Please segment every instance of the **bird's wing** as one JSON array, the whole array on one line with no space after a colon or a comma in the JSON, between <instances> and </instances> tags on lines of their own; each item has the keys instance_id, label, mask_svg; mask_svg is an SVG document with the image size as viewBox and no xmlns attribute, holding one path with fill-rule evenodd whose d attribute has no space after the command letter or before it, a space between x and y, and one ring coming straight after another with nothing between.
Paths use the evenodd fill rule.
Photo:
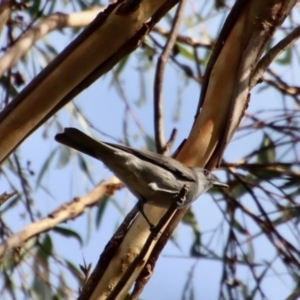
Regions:
<instances>
[{"instance_id":1,"label":"bird's wing","mask_svg":"<svg viewBox=\"0 0 300 300\"><path fill-rule=\"evenodd\" d=\"M165 156L158 154L154 152L142 150L144 151L142 151L128 147L120 145L108 143L104 143L110 146L132 154L139 158L148 162L156 165L162 168L166 169L175 174L178 178L183 180L195 182L196 181L196 177L192 170L189 168L185 166L178 161L170 157Z\"/></svg>"}]
</instances>

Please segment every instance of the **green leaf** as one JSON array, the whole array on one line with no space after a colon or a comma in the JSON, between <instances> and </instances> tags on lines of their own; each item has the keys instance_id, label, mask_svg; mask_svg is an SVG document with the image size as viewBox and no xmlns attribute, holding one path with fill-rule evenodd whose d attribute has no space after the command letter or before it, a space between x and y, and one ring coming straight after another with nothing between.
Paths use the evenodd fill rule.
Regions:
<instances>
[{"instance_id":1,"label":"green leaf","mask_svg":"<svg viewBox=\"0 0 300 300\"><path fill-rule=\"evenodd\" d=\"M196 256L200 254L201 246L202 245L201 238L201 233L199 229L198 223L196 218L195 215L191 209L190 207L189 209L182 219L183 223L191 227L192 230L194 235L194 239L190 252L192 256Z\"/></svg>"},{"instance_id":2,"label":"green leaf","mask_svg":"<svg viewBox=\"0 0 300 300\"><path fill-rule=\"evenodd\" d=\"M245 252L246 257L245 257L247 260L247 262L254 263L255 261L255 248L253 244L253 240L252 238L248 238L247 240L248 250L246 254Z\"/></svg>"},{"instance_id":3,"label":"green leaf","mask_svg":"<svg viewBox=\"0 0 300 300\"><path fill-rule=\"evenodd\" d=\"M9 96L14 97L16 97L18 95L18 91L17 90L14 86L14 85L11 84L9 87L9 89L7 89L8 81L8 80L7 76L4 76L4 75L0 77L0 86L2 86L4 91L9 92Z\"/></svg>"},{"instance_id":4,"label":"green leaf","mask_svg":"<svg viewBox=\"0 0 300 300\"><path fill-rule=\"evenodd\" d=\"M82 247L83 245L83 241L80 235L76 232L67 228L62 227L58 226L55 226L52 231L60 234L66 237L72 237L78 240L79 243Z\"/></svg>"},{"instance_id":5,"label":"green leaf","mask_svg":"<svg viewBox=\"0 0 300 300\"><path fill-rule=\"evenodd\" d=\"M96 184L93 179L91 175L90 174L90 173L87 161L84 156L80 153L78 151L78 155L79 165L80 169L84 172L93 185L95 186Z\"/></svg>"},{"instance_id":6,"label":"green leaf","mask_svg":"<svg viewBox=\"0 0 300 300\"><path fill-rule=\"evenodd\" d=\"M239 233L243 234L247 234L248 232L235 218L232 223L234 229L236 229Z\"/></svg>"},{"instance_id":7,"label":"green leaf","mask_svg":"<svg viewBox=\"0 0 300 300\"><path fill-rule=\"evenodd\" d=\"M71 148L64 146L59 146L59 155L57 165L58 168L63 168L69 162L71 155Z\"/></svg>"},{"instance_id":8,"label":"green leaf","mask_svg":"<svg viewBox=\"0 0 300 300\"><path fill-rule=\"evenodd\" d=\"M179 51L182 56L194 62L195 58L192 50L188 49L188 47L184 47L179 44L178 42L176 45L177 46ZM191 48L190 46L189 48Z\"/></svg>"},{"instance_id":9,"label":"green leaf","mask_svg":"<svg viewBox=\"0 0 300 300\"><path fill-rule=\"evenodd\" d=\"M189 209L182 219L182 222L187 225L191 226L192 228L196 228L197 232L198 230L198 223L194 214L191 209Z\"/></svg>"},{"instance_id":10,"label":"green leaf","mask_svg":"<svg viewBox=\"0 0 300 300\"><path fill-rule=\"evenodd\" d=\"M69 288L65 280L64 275L63 277L61 273L59 276L59 283L57 289L56 294L52 296L52 300L68 300L70 299L70 295L65 291L69 289Z\"/></svg>"},{"instance_id":11,"label":"green leaf","mask_svg":"<svg viewBox=\"0 0 300 300\"><path fill-rule=\"evenodd\" d=\"M120 75L123 70L125 67L128 61L129 56L128 55L124 57L118 64L115 71L116 75Z\"/></svg>"},{"instance_id":12,"label":"green leaf","mask_svg":"<svg viewBox=\"0 0 300 300\"><path fill-rule=\"evenodd\" d=\"M91 7L89 6L92 4L89 4L88 6L86 1L79 0L78 3L80 6L81 10L85 10ZM69 1L64 0L65 2L69 4Z\"/></svg>"},{"instance_id":13,"label":"green leaf","mask_svg":"<svg viewBox=\"0 0 300 300\"><path fill-rule=\"evenodd\" d=\"M49 280L50 276L49 267L49 258L51 258L53 248L52 241L49 234L45 234L42 243L40 243L37 252L36 257L33 262L34 276L32 285L31 290L32 295L31 299L40 299L51 300L51 290L49 286Z\"/></svg>"},{"instance_id":14,"label":"green leaf","mask_svg":"<svg viewBox=\"0 0 300 300\"><path fill-rule=\"evenodd\" d=\"M51 300L52 296L52 292L50 287L48 283L48 278L45 278L45 274L48 273L46 274L50 273L46 270L42 270L44 271L35 271L34 276L34 280L30 291L31 295L30 299L36 299ZM36 269L37 268L33 269L36 270Z\"/></svg>"},{"instance_id":15,"label":"green leaf","mask_svg":"<svg viewBox=\"0 0 300 300\"><path fill-rule=\"evenodd\" d=\"M156 144L154 139L148 135L145 135L144 137L145 143L146 141L147 148L149 151L156 152Z\"/></svg>"},{"instance_id":16,"label":"green leaf","mask_svg":"<svg viewBox=\"0 0 300 300\"><path fill-rule=\"evenodd\" d=\"M47 51L48 49L47 54L50 58L54 59L58 54L57 50L52 46L54 45L51 45L47 40L44 44L44 45L46 48Z\"/></svg>"},{"instance_id":17,"label":"green leaf","mask_svg":"<svg viewBox=\"0 0 300 300\"><path fill-rule=\"evenodd\" d=\"M80 286L81 286L84 280L84 276L83 274L77 266L76 266L71 262L67 260L65 260L65 262L69 270L73 275L76 279L76 281L77 279Z\"/></svg>"},{"instance_id":18,"label":"green leaf","mask_svg":"<svg viewBox=\"0 0 300 300\"><path fill-rule=\"evenodd\" d=\"M47 158L43 164L38 175L36 183L36 189L39 186L44 176L48 170L50 164L54 156L58 149L59 148L57 148L53 150Z\"/></svg>"},{"instance_id":19,"label":"green leaf","mask_svg":"<svg viewBox=\"0 0 300 300\"><path fill-rule=\"evenodd\" d=\"M276 62L282 65L284 65L291 64L292 52L292 48L288 48L279 56L280 57L276 59Z\"/></svg>"},{"instance_id":20,"label":"green leaf","mask_svg":"<svg viewBox=\"0 0 300 300\"><path fill-rule=\"evenodd\" d=\"M276 164L278 165L274 164L270 163L272 164L267 164L249 165L249 169L252 174L257 178L272 179L278 178L283 179L287 179L290 181L293 179L288 176L286 176L286 174L290 174L292 172L291 167L292 169L292 165ZM298 182L298 177L297 180Z\"/></svg>"},{"instance_id":21,"label":"green leaf","mask_svg":"<svg viewBox=\"0 0 300 300\"><path fill-rule=\"evenodd\" d=\"M2 288L5 287L5 289L7 292L8 290L11 297L8 299L18 299L15 292L16 292L16 286L14 281L13 278L12 274L9 272L1 271L2 279L1 281L3 282L2 284Z\"/></svg>"},{"instance_id":22,"label":"green leaf","mask_svg":"<svg viewBox=\"0 0 300 300\"><path fill-rule=\"evenodd\" d=\"M240 180L236 179L230 181L230 189L233 197L237 199L242 196L246 193L248 192L245 187L244 184L241 183Z\"/></svg>"},{"instance_id":23,"label":"green leaf","mask_svg":"<svg viewBox=\"0 0 300 300\"><path fill-rule=\"evenodd\" d=\"M96 219L96 227L99 228L103 215L105 211L106 206L107 206L110 196L104 196L99 199L97 210Z\"/></svg>"},{"instance_id":24,"label":"green leaf","mask_svg":"<svg viewBox=\"0 0 300 300\"><path fill-rule=\"evenodd\" d=\"M299 208L297 207L293 207L290 203L284 207L280 208L282 212L280 217L275 219L276 220L272 220L272 223L278 225L287 222L291 220L296 219L295 222L298 222L300 215Z\"/></svg>"},{"instance_id":25,"label":"green leaf","mask_svg":"<svg viewBox=\"0 0 300 300\"><path fill-rule=\"evenodd\" d=\"M34 0L36 1L31 1L31 5L29 6L27 10L32 17L35 18L39 13L41 4L41 0Z\"/></svg>"},{"instance_id":26,"label":"green leaf","mask_svg":"<svg viewBox=\"0 0 300 300\"><path fill-rule=\"evenodd\" d=\"M280 184L280 189L288 189L292 188L300 186L299 185L299 180L298 182L296 181L297 182L290 180L289 180L285 182L281 185ZM291 196L294 195L294 196L298 194L299 192L299 190L294 191L291 195Z\"/></svg>"},{"instance_id":27,"label":"green leaf","mask_svg":"<svg viewBox=\"0 0 300 300\"><path fill-rule=\"evenodd\" d=\"M57 0L52 0L46 8L44 12L45 17L46 16L50 16L49 15L53 14L54 11L57 4Z\"/></svg>"},{"instance_id":28,"label":"green leaf","mask_svg":"<svg viewBox=\"0 0 300 300\"><path fill-rule=\"evenodd\" d=\"M17 267L21 264L29 259L32 255L31 251L36 244L37 237L33 237L29 239L19 248L18 255L13 251L9 251L2 260L0 265L3 269L8 270L11 272Z\"/></svg>"},{"instance_id":29,"label":"green leaf","mask_svg":"<svg viewBox=\"0 0 300 300\"><path fill-rule=\"evenodd\" d=\"M0 214L3 214L10 209L17 205L21 197L20 196L22 195L18 194L17 195L10 199L5 202L1 207L2 208L0 212L2 213Z\"/></svg>"},{"instance_id":30,"label":"green leaf","mask_svg":"<svg viewBox=\"0 0 300 300\"><path fill-rule=\"evenodd\" d=\"M48 258L51 256L53 248L52 240L49 235L50 234L45 234L44 240L43 241L38 249L37 254L37 256L38 260L43 262L45 266L48 266Z\"/></svg>"},{"instance_id":31,"label":"green leaf","mask_svg":"<svg viewBox=\"0 0 300 300\"><path fill-rule=\"evenodd\" d=\"M273 142L269 136L265 133L263 137L263 138L262 142L260 146L260 150L257 155L257 159L256 159L258 163L266 164L269 163L275 163L276 158L275 147L275 146Z\"/></svg>"}]
</instances>

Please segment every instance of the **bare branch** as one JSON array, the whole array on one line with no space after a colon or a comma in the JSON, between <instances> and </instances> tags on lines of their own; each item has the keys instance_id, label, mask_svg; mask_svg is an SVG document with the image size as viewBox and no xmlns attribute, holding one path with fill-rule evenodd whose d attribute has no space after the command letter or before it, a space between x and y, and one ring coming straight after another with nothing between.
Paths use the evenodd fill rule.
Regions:
<instances>
[{"instance_id":1,"label":"bare branch","mask_svg":"<svg viewBox=\"0 0 300 300\"><path fill-rule=\"evenodd\" d=\"M99 13L93 22L59 55L28 84L24 90L3 109L0 114L0 136L4 137L0 150L0 161L4 160L23 140L80 92L113 67L122 58L128 55L140 45L144 37L165 14L169 10L176 4L179 0L144 0L136 11L125 16L116 14L117 9L123 1L109 5L104 12ZM110 48L102 46L110 43ZM84 61L84 70L80 67ZM44 99L43 103L39 102L42 97ZM75 71L69 75L71 69ZM30 113L26 112L29 108ZM98 51L101 47L102 51Z\"/></svg>"},{"instance_id":2,"label":"bare branch","mask_svg":"<svg viewBox=\"0 0 300 300\"><path fill-rule=\"evenodd\" d=\"M269 79L264 76L263 75L262 79L264 82L274 87L283 93L289 95L293 97L298 96L300 93L300 87L298 86L293 86L279 82L277 82L274 80Z\"/></svg>"},{"instance_id":3,"label":"bare branch","mask_svg":"<svg viewBox=\"0 0 300 300\"><path fill-rule=\"evenodd\" d=\"M156 147L158 153L163 153L165 149L165 142L163 126L163 108L162 89L163 77L165 66L170 55L174 45L176 41L178 31L181 20L186 2L186 0L180 1L178 6L176 12L168 40L158 60L155 77L154 90L154 117L155 135Z\"/></svg>"},{"instance_id":4,"label":"bare branch","mask_svg":"<svg viewBox=\"0 0 300 300\"><path fill-rule=\"evenodd\" d=\"M281 53L292 45L295 41L299 39L300 35L300 26L296 28L289 34L268 51L268 53L260 60L251 76L250 89L254 87L261 78L263 74L276 57L281 54Z\"/></svg>"},{"instance_id":5,"label":"bare branch","mask_svg":"<svg viewBox=\"0 0 300 300\"><path fill-rule=\"evenodd\" d=\"M82 214L86 208L97 203L102 196L112 194L116 190L123 186L117 178L115 177L110 179L99 184L90 192L86 195L82 197L78 197L74 198L74 200L62 205L43 219L32 223L27 226L16 233L10 236L7 240L0 244L0 261L4 257L7 252L11 249L22 246L24 242L36 235L49 230L58 224L74 218Z\"/></svg>"},{"instance_id":6,"label":"bare branch","mask_svg":"<svg viewBox=\"0 0 300 300\"><path fill-rule=\"evenodd\" d=\"M46 35L55 30L66 27L73 27L73 28L86 26L96 17L99 12L103 11L104 8L100 7L101 8L93 9L88 11L71 13L69 15L61 13L56 13L51 15L37 25L29 29L12 47L8 49L0 59L0 77L9 69L13 67L28 51L37 41Z\"/></svg>"},{"instance_id":7,"label":"bare branch","mask_svg":"<svg viewBox=\"0 0 300 300\"><path fill-rule=\"evenodd\" d=\"M168 223L168 221L172 215L174 220L174 215L181 211L185 211L185 209L178 209L178 205L176 208L176 200L171 206L162 218L157 226L158 229L160 227L164 229L158 241L154 247L148 260L138 278L137 278L135 286L130 299L138 299L138 297L149 280L152 274L157 260L161 252L165 246L176 227L178 223L172 221ZM183 198L186 192L185 187L183 187L178 197L179 199ZM168 225L165 227L166 223Z\"/></svg>"},{"instance_id":8,"label":"bare branch","mask_svg":"<svg viewBox=\"0 0 300 300\"><path fill-rule=\"evenodd\" d=\"M132 223L132 221L136 216L139 212L137 206L134 206L133 208L127 215L115 233L105 247L104 251L102 252L97 264L91 275L88 279L88 282L84 286L78 299L78 300L82 300L91 299L91 296L98 282L100 281L108 266L111 259L113 259L121 243Z\"/></svg>"},{"instance_id":9,"label":"bare branch","mask_svg":"<svg viewBox=\"0 0 300 300\"><path fill-rule=\"evenodd\" d=\"M194 82L201 83L202 83L202 76L200 79L199 77L194 75L192 70L186 65L180 62L176 57L176 56L171 54L169 58L170 58L174 64L180 68L188 78L191 78L196 81ZM165 48L151 35L149 35L150 39L152 40L155 45L162 49Z\"/></svg>"},{"instance_id":10,"label":"bare branch","mask_svg":"<svg viewBox=\"0 0 300 300\"><path fill-rule=\"evenodd\" d=\"M0 59L0 76L2 76L6 71L14 66L28 51L37 41L53 31L59 29L69 27L73 28L84 27L91 23L91 22L97 15L99 13L104 10L104 7L94 7L89 10L85 11L66 14L58 12L51 15L30 29L7 50ZM178 35L177 38L178 41L194 47L212 48L214 44L208 43L182 35ZM0 7L0 33L2 28L6 23L11 9L7 4L11 1L4 1ZM152 30L165 36L169 36L169 31L163 28L156 27Z\"/></svg>"},{"instance_id":11,"label":"bare branch","mask_svg":"<svg viewBox=\"0 0 300 300\"><path fill-rule=\"evenodd\" d=\"M12 0L2 0L0 4L0 36L1 34L3 29L9 19L10 15L12 10L13 2Z\"/></svg>"},{"instance_id":12,"label":"bare branch","mask_svg":"<svg viewBox=\"0 0 300 300\"><path fill-rule=\"evenodd\" d=\"M8 193L4 192L5 193L0 194L0 207L3 204L12 197L18 194L17 191L13 191L12 193Z\"/></svg>"},{"instance_id":13,"label":"bare branch","mask_svg":"<svg viewBox=\"0 0 300 300\"><path fill-rule=\"evenodd\" d=\"M165 146L164 153L162 154L169 155L170 150L172 147L175 141L177 133L177 129L175 127L172 131L172 132L168 141Z\"/></svg>"},{"instance_id":14,"label":"bare branch","mask_svg":"<svg viewBox=\"0 0 300 300\"><path fill-rule=\"evenodd\" d=\"M111 300L116 299L120 292L124 287L136 269L141 263L144 259L153 241L157 238L157 234L164 228L180 205L185 201L186 196L188 192L188 188L185 184L180 192L169 208L163 216L155 228L155 231L152 231L142 249L138 255L130 265L125 272L113 290L107 298L107 300ZM139 292L143 291L140 287Z\"/></svg>"},{"instance_id":15,"label":"bare branch","mask_svg":"<svg viewBox=\"0 0 300 300\"><path fill-rule=\"evenodd\" d=\"M198 39L192 38L191 37L178 34L176 37L176 41L189 45L195 48L198 47L206 48L208 49L212 49L214 45L214 43L213 41L209 42L202 41ZM156 26L157 27L154 27L152 31L160 34L166 37L169 37L170 35L170 31L164 28Z\"/></svg>"},{"instance_id":16,"label":"bare branch","mask_svg":"<svg viewBox=\"0 0 300 300\"><path fill-rule=\"evenodd\" d=\"M209 168L213 167L220 164L225 149L238 126L250 100L251 81L253 75L251 71L256 67L261 56L271 36L283 22L287 14L293 7L296 1L284 1L279 5L277 7L276 3L270 0L270 7L268 6L261 7L261 10L257 10L257 19L263 18L269 9L271 13L269 15L268 19L265 19L266 22L270 21L271 26L265 27L263 31L260 22L254 23L249 22L248 20L251 16L249 8L246 7L245 12L238 21L244 25L239 28L243 31L239 45L240 55L239 62L236 66L235 81L239 83L237 85L233 80L230 96L231 97L227 119L228 120L221 139L217 146L216 150L213 155L208 164ZM275 9L270 9L271 5ZM272 21L276 18L276 22ZM261 32L258 36L257 32Z\"/></svg>"}]
</instances>

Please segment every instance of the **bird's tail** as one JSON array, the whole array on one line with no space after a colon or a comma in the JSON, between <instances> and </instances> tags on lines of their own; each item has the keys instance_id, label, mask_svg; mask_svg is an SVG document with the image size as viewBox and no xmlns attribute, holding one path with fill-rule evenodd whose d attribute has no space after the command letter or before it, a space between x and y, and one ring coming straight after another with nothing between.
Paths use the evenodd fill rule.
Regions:
<instances>
[{"instance_id":1,"label":"bird's tail","mask_svg":"<svg viewBox=\"0 0 300 300\"><path fill-rule=\"evenodd\" d=\"M55 140L78 151L82 152L93 157L97 159L98 158L99 160L99 150L102 152L104 149L101 148L105 148L108 146L101 144L103 143L98 142L85 134L79 130L74 128L65 128L64 132L60 133L55 136Z\"/></svg>"}]
</instances>

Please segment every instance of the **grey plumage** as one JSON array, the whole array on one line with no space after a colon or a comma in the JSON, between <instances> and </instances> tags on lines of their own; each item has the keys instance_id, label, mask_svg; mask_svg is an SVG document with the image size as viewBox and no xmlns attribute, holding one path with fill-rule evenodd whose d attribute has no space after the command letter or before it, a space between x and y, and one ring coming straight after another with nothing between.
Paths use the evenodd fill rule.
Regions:
<instances>
[{"instance_id":1,"label":"grey plumage","mask_svg":"<svg viewBox=\"0 0 300 300\"><path fill-rule=\"evenodd\" d=\"M171 157L164 156L153 152L137 150L129 147L108 143L96 141L80 131L74 128L65 128L65 131L55 136L56 141L75 149L102 161L128 188L138 199L138 206L148 222L152 226L148 219L144 214L143 209L143 204L145 203L156 206L168 208L174 200L184 184L188 186L188 190L185 201L181 207L188 205L213 186L227 187L227 185L218 181L216 177L208 171L202 168L187 167Z\"/></svg>"}]
</instances>

